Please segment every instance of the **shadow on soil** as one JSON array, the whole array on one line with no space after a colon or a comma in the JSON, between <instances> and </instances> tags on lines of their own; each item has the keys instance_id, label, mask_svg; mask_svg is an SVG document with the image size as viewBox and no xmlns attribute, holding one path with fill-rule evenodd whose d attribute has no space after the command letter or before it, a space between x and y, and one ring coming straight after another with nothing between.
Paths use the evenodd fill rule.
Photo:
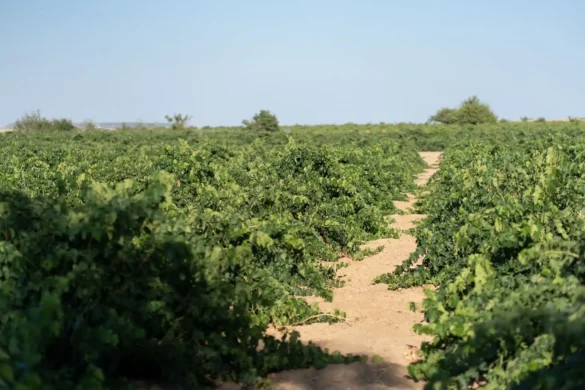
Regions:
<instances>
[{"instance_id":1,"label":"shadow on soil","mask_svg":"<svg viewBox=\"0 0 585 390\"><path fill-rule=\"evenodd\" d=\"M349 364L335 364L329 365L322 369L314 369L314 368L285 371L268 375L271 386L267 389L276 390L364 390L417 389L422 388L422 384L418 384L407 377L407 367L384 362L376 363L361 363L357 362ZM136 383L139 390L176 390L174 386L141 382ZM219 386L217 390L253 390L255 389L232 383L226 383Z\"/></svg>"},{"instance_id":2,"label":"shadow on soil","mask_svg":"<svg viewBox=\"0 0 585 390\"><path fill-rule=\"evenodd\" d=\"M321 370L311 369L288 371L270 375L269 379L273 382L273 390L351 390L356 389L371 390L394 389L413 389L414 382L406 377L407 372L405 367L384 362L380 363L354 363L347 365L337 364L328 366Z\"/></svg>"}]
</instances>

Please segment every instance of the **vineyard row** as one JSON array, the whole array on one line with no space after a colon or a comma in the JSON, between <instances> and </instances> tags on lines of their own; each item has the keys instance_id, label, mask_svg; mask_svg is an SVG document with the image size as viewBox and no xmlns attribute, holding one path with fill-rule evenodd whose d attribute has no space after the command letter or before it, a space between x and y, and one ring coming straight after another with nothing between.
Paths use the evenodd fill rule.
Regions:
<instances>
[{"instance_id":1,"label":"vineyard row","mask_svg":"<svg viewBox=\"0 0 585 390\"><path fill-rule=\"evenodd\" d=\"M418 251L393 273L377 277L377 283L388 283L391 289L420 285L433 284L439 288L428 292L422 309L428 322L415 325L418 331L432 336L432 341L422 345L422 359L408 367L412 377L427 380L426 388L465 388L481 384L487 389L572 389L585 387L582 371L585 360L585 228L582 211L585 198L585 141L582 136L552 133L519 143L499 144L480 142L465 143L448 149L441 163L441 168L428 185L429 192L418 204L418 212L429 214L416 228ZM413 266L420 255L423 265Z\"/></svg>"}]
</instances>

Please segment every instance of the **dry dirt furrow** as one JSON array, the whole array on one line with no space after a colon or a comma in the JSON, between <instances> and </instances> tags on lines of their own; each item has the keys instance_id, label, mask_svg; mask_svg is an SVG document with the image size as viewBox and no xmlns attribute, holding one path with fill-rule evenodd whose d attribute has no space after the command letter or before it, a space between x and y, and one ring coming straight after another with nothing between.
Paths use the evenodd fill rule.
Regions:
<instances>
[{"instance_id":1,"label":"dry dirt furrow","mask_svg":"<svg viewBox=\"0 0 585 390\"><path fill-rule=\"evenodd\" d=\"M362 389L371 390L394 389L419 389L423 387L422 383L416 383L406 378L408 365L416 349L425 338L412 330L412 324L423 320L422 313L408 311L409 302L421 302L424 297L422 288L413 288L390 292L385 284L372 285L372 278L392 271L399 265L417 248L415 238L407 234L401 234L401 238L377 240L365 245L372 248L384 244L384 251L360 261L349 262L348 267L341 269L338 274L346 281L345 286L335 290L333 303L320 302L320 307L325 311L341 310L347 313L347 322L329 325L321 323L289 328L298 331L303 341L310 341L331 351L339 351L344 354L363 354L382 357L384 361L380 363L356 363L348 365L331 365L322 370L309 369L288 371L270 375L274 390L337 390ZM430 165L417 179L417 184L422 187L438 168L441 152L420 152L421 156ZM393 226L403 230L413 227L415 221L422 219L425 215L408 214L393 216L395 220ZM414 195L409 194L409 201L395 203L398 208L407 212L416 200Z\"/></svg>"}]
</instances>

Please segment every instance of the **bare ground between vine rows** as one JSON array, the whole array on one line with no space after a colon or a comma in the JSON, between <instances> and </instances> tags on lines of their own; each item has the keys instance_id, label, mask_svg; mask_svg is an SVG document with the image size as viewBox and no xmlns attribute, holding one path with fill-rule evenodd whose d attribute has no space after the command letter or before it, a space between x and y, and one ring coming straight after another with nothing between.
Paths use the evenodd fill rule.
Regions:
<instances>
[{"instance_id":1,"label":"bare ground between vine rows","mask_svg":"<svg viewBox=\"0 0 585 390\"><path fill-rule=\"evenodd\" d=\"M339 351L344 354L364 354L370 357L377 355L384 360L379 363L355 363L348 365L330 365L321 370L312 369L292 370L273 374L269 376L275 390L346 390L420 389L424 386L407 378L407 366L416 356L416 351L425 337L417 334L412 329L412 325L423 320L422 313L409 311L409 302L421 303L424 297L422 288L413 288L390 292L385 284L371 284L374 277L392 271L406 259L416 248L415 238L403 232L399 239L382 239L367 243L364 247L375 248L384 244L384 251L360 261L341 260L349 263L348 267L340 269L337 275L347 282L344 287L335 290L333 302L318 301L323 311L332 312L337 308L347 313L347 321L330 325L322 323L286 328L300 332L302 342L310 341L331 351ZM394 227L403 230L413 227L415 222L422 219L424 215L408 213L416 199L413 194L409 194L409 201L396 202L396 206L407 213L403 215L394 215ZM415 181L422 187L437 170L441 152L420 152L421 157L430 165ZM227 384L220 388L226 390L240 389L239 385ZM270 334L279 335L282 330L271 329Z\"/></svg>"}]
</instances>

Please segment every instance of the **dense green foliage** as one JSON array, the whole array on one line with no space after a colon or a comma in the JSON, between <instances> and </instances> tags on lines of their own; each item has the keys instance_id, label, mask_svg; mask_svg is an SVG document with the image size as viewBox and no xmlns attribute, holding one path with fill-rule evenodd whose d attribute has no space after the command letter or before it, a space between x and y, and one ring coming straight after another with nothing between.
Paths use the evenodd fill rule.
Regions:
<instances>
[{"instance_id":1,"label":"dense green foliage","mask_svg":"<svg viewBox=\"0 0 585 390\"><path fill-rule=\"evenodd\" d=\"M458 113L458 109L450 108L446 107L438 110L434 115L429 118L429 121L449 125L456 124L459 122Z\"/></svg>"},{"instance_id":2,"label":"dense green foliage","mask_svg":"<svg viewBox=\"0 0 585 390\"><path fill-rule=\"evenodd\" d=\"M96 183L80 182L78 188L81 204L72 207L66 199L32 198L12 192L1 193L2 213L0 223L2 255L0 353L10 357L0 374L0 387L21 385L31 389L101 388L103 378L108 388L121 388L120 376L161 378L196 388L215 378L249 380L278 368L297 368L332 361L346 361L340 356L329 357L315 346L302 347L298 341L282 342L263 336L264 324L253 318L252 307L272 304L283 288L266 269L256 266L253 240L261 240L260 232L251 235L240 231L239 243L222 247L213 245L192 232L193 221L180 215L172 201L173 177L162 173L156 175L146 189L138 193L130 182L121 183L112 188ZM262 350L256 350L261 339L267 346Z\"/></svg>"},{"instance_id":3,"label":"dense green foliage","mask_svg":"<svg viewBox=\"0 0 585 390\"><path fill-rule=\"evenodd\" d=\"M14 130L23 132L56 131L70 132L76 129L70 119L58 119L50 120L42 116L38 110L24 115L14 123Z\"/></svg>"},{"instance_id":4,"label":"dense green foliage","mask_svg":"<svg viewBox=\"0 0 585 390\"><path fill-rule=\"evenodd\" d=\"M306 303L302 295L315 294L330 300L336 267L326 264L342 253L360 255L359 244L370 238L393 235L385 216L396 211L391 200L404 198L423 162L413 148L405 143L381 140L375 144L316 147L282 136L283 146L276 148L259 139L245 146L227 137L205 137L195 134L187 141L168 136L169 132L142 134L135 132L82 132L75 134L5 134L0 150L0 388L65 389L121 388L126 378L143 378L146 374L194 389L219 380L251 381L277 369L321 366L328 362L356 360L329 354L313 345L304 346L294 338L280 341L264 335L267 325L337 319L338 315L319 317L317 308Z\"/></svg>"},{"instance_id":5,"label":"dense green foliage","mask_svg":"<svg viewBox=\"0 0 585 390\"><path fill-rule=\"evenodd\" d=\"M585 381L581 373L585 354L585 305L585 227L581 213L585 197L585 140L579 136L570 136L559 132L536 138L531 141L504 144L466 143L449 149L442 160L441 169L431 180L428 193L418 205L419 212L429 214L415 229L418 245L418 251L392 274L380 276L377 281L388 283L392 289L430 283L438 286L437 291L428 291L424 306L428 323L415 325L419 331L433 336L433 341L422 346L422 360L409 366L410 373L416 378L428 380L427 388L465 388L474 384L482 384L489 389L570 389L585 387ZM421 255L423 265L412 267Z\"/></svg>"},{"instance_id":6,"label":"dense green foliage","mask_svg":"<svg viewBox=\"0 0 585 390\"><path fill-rule=\"evenodd\" d=\"M251 121L245 120L242 122L247 130L259 131L270 132L275 132L279 130L279 124L278 120L274 114L267 110L262 110L255 115Z\"/></svg>"},{"instance_id":7,"label":"dense green foliage","mask_svg":"<svg viewBox=\"0 0 585 390\"><path fill-rule=\"evenodd\" d=\"M424 305L430 322L421 329L436 337L425 349L425 360L410 367L414 377L454 387L487 380L491 387L562 388L581 377L569 374L582 355L582 260L585 246L584 229L578 216L585 188L582 176L585 146L581 139L583 123L507 123L471 126L391 125L291 126L291 138L281 132L256 132L243 128L53 132L17 132L0 135L0 388L41 389L77 389L123 388L129 379L158 379L198 388L224 380L252 382L272 371L356 360L330 354L313 345L303 346L294 336L280 341L265 335L266 325L329 320L301 298L310 293L330 299L336 267L327 262L346 252L360 259L359 243L375 237L393 235L384 216L396 212L391 202L413 189L412 178L424 165L414 150L440 150L462 141L462 146L451 148L420 207L429 216L416 231L421 254L427 249L424 265L410 272L409 265L379 279L396 287L432 282L440 285Z\"/></svg>"},{"instance_id":8,"label":"dense green foliage","mask_svg":"<svg viewBox=\"0 0 585 390\"><path fill-rule=\"evenodd\" d=\"M367 145L374 144L380 140L393 140L413 144L418 150L427 151L442 151L459 142L484 141L501 144L521 142L557 132L568 136L581 134L585 129L585 122L550 122L540 123L508 122L492 124L472 125L430 125L405 123L397 124L355 124L306 126L302 125L288 126L293 137L297 140L314 145L329 145L342 146L352 143L360 145ZM219 138L227 140L231 143L249 144L259 137L270 145L284 145L287 141L283 134L279 133L274 134L265 132L258 133L239 127L204 128L196 132L188 131L178 133L182 138L189 139L196 136L205 138L209 137L215 139ZM146 137L155 137L159 139L166 132L150 131Z\"/></svg>"},{"instance_id":9,"label":"dense green foliage","mask_svg":"<svg viewBox=\"0 0 585 390\"><path fill-rule=\"evenodd\" d=\"M449 108L443 108L438 110L436 114L430 117L429 121L445 124L476 125L481 124L493 124L497 122L498 118L493 112L488 104L481 102L475 95L463 101L459 107L455 109Z\"/></svg>"},{"instance_id":10,"label":"dense green foliage","mask_svg":"<svg viewBox=\"0 0 585 390\"><path fill-rule=\"evenodd\" d=\"M581 134L585 129L585 121L563 122L552 122L505 122L494 124L470 125L431 125L403 123L399 124L354 124L309 126L301 125L288 126L291 135L295 140L313 145L345 146L353 143L359 146L376 144L380 139L412 144L417 150L432 151L442 151L454 144L463 141L484 141L502 144L520 142L553 133L561 133L569 136ZM103 131L79 131L74 134L57 134L50 132L35 135L35 148L41 142L56 145L60 143L71 143L73 137L77 144L89 144L96 145L117 143L121 146L156 145L176 142L177 138L185 139L191 144L206 140L224 145L237 146L250 144L259 138L269 146L283 146L287 144L287 138L283 132L257 132L241 127L204 127L199 129L185 128L171 132L164 128L127 128L112 133ZM2 134L12 140L19 138L24 141L24 134Z\"/></svg>"}]
</instances>

